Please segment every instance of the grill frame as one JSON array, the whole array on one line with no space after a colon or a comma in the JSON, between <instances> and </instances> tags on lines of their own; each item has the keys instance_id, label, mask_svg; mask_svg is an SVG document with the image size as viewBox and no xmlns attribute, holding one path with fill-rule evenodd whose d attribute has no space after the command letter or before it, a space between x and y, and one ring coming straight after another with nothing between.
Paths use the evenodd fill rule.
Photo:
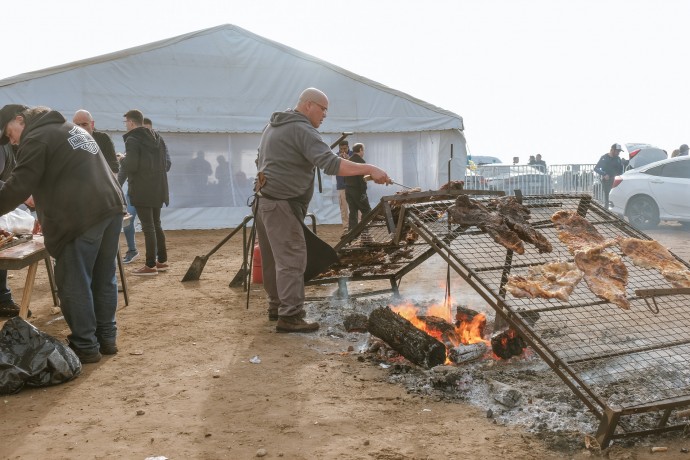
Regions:
<instances>
[{"instance_id":1,"label":"grill frame","mask_svg":"<svg viewBox=\"0 0 690 460\"><path fill-rule=\"evenodd\" d=\"M474 195L472 199L487 200L503 194L480 191L433 191L384 197L353 231L347 234L335 247L341 256L374 249L383 250L387 262L378 266L385 268L395 250L402 248L411 251L411 258L373 273L367 269L378 265L359 265L353 274L341 269L333 276L312 280L311 284L338 282L342 289L345 278L352 280L389 279L395 295L401 278L434 254L438 254L496 311L497 315L513 327L601 422L595 436L602 447L606 447L612 439L684 429L687 425L674 415L677 409L690 406L690 344L690 315L685 311L690 304L690 289L674 289L657 271L637 267L615 247L607 249L621 256L629 272L626 292L632 308L626 311L595 296L582 279L567 302L554 299L520 299L506 294L505 285L510 273L524 273L528 267L558 260L572 262L573 258L558 237L550 216L558 210L571 210L588 219L605 238L624 236L650 240L649 236L631 226L592 200L591 195L537 195L521 197L523 204L532 212L530 223L545 235L554 247L553 253L541 254L526 242L524 255L513 254L476 227L463 228L444 219L444 212L460 194ZM419 236L415 240L405 244L409 228ZM690 264L674 255L689 270Z\"/></svg>"}]
</instances>

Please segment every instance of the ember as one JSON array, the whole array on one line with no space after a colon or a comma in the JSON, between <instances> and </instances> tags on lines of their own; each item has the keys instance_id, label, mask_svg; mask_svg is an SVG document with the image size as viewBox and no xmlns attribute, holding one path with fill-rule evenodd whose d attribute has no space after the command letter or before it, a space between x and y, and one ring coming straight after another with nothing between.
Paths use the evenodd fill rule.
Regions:
<instances>
[{"instance_id":1,"label":"ember","mask_svg":"<svg viewBox=\"0 0 690 460\"><path fill-rule=\"evenodd\" d=\"M503 359L508 359L512 357L521 355L524 349L527 346L524 341L515 330L509 329L494 335L491 339L491 346L495 355Z\"/></svg>"}]
</instances>

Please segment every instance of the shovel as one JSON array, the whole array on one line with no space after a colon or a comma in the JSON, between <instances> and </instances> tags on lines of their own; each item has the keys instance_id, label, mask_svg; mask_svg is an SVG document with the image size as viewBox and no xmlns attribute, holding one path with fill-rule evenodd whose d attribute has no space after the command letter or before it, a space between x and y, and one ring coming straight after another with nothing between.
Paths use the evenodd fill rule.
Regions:
<instances>
[{"instance_id":1,"label":"shovel","mask_svg":"<svg viewBox=\"0 0 690 460\"><path fill-rule=\"evenodd\" d=\"M251 220L253 219L253 215L249 215L244 218L241 224L236 227L232 232L221 241L207 254L200 256L196 256L194 260L188 269L185 275L181 281L183 282L197 280L199 279L209 257L212 255Z\"/></svg>"}]
</instances>

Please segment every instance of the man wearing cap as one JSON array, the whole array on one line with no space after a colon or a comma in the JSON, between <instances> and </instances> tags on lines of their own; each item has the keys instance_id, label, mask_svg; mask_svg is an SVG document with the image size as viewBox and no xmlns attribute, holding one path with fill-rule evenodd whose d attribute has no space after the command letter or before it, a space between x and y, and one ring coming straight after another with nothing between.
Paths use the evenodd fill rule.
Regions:
<instances>
[{"instance_id":1,"label":"man wearing cap","mask_svg":"<svg viewBox=\"0 0 690 460\"><path fill-rule=\"evenodd\" d=\"M604 196L603 199L604 206L608 209L609 203L609 195L615 177L623 173L625 165L623 161L620 157L620 152L623 150L620 144L612 144L610 151L602 156L599 160L593 171L601 176L601 182Z\"/></svg>"},{"instance_id":2,"label":"man wearing cap","mask_svg":"<svg viewBox=\"0 0 690 460\"><path fill-rule=\"evenodd\" d=\"M0 215L7 213L32 195L40 219L46 248L55 261L55 275L62 312L71 332L68 336L69 344L82 363L98 362L103 354L117 354L116 338L117 332L115 317L117 303L116 258L125 205L122 191L93 138L83 129L69 122L58 112L45 107L32 108L13 104L0 108L0 144L10 143L18 146L17 161L12 173L0 190Z\"/></svg>"},{"instance_id":3,"label":"man wearing cap","mask_svg":"<svg viewBox=\"0 0 690 460\"><path fill-rule=\"evenodd\" d=\"M689 148L687 144L682 144L679 148L679 155L677 156L688 156Z\"/></svg>"}]
</instances>

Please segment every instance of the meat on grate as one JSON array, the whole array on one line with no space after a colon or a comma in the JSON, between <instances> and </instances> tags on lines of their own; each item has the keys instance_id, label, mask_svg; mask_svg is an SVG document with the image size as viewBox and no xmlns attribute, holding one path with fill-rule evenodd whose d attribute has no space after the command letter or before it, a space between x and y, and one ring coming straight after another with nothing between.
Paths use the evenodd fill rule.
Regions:
<instances>
[{"instance_id":1,"label":"meat on grate","mask_svg":"<svg viewBox=\"0 0 690 460\"><path fill-rule=\"evenodd\" d=\"M516 275L511 275L505 288L514 296L519 298L523 297L532 298L538 297L547 299L554 298L567 301L575 286L579 283L583 276L583 274L574 263L566 262L553 262L529 268L529 272L526 276Z\"/></svg>"},{"instance_id":2,"label":"meat on grate","mask_svg":"<svg viewBox=\"0 0 690 460\"><path fill-rule=\"evenodd\" d=\"M643 240L635 238L621 238L617 239L618 244L624 254L630 258L634 264L643 268L657 269L675 288L686 288L690 287L690 270L684 265L674 258L673 256L666 248L656 241L652 240Z\"/></svg>"},{"instance_id":3,"label":"meat on grate","mask_svg":"<svg viewBox=\"0 0 690 460\"><path fill-rule=\"evenodd\" d=\"M630 305L626 295L625 289L628 279L628 271L620 256L603 250L616 243L616 239L606 240L590 222L573 211L560 210L553 214L551 219L559 230L558 237L567 247L574 256L575 265L584 273L584 278L591 291L599 297L615 304L624 309L629 309Z\"/></svg>"}]
</instances>

